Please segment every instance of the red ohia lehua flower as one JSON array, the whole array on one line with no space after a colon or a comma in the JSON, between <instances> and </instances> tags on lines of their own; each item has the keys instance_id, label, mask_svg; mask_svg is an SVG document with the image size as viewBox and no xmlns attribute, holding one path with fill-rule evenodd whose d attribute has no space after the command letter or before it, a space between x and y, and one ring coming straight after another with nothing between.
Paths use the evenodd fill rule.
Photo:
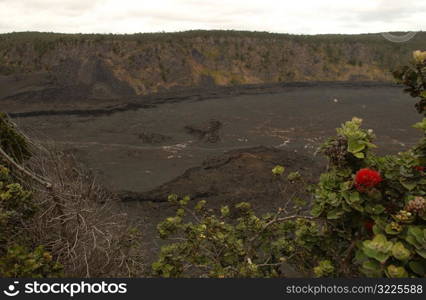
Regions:
<instances>
[{"instance_id":1,"label":"red ohia lehua flower","mask_svg":"<svg viewBox=\"0 0 426 300\"><path fill-rule=\"evenodd\" d=\"M414 169L421 173L425 172L426 171L426 167L422 166L415 166Z\"/></svg>"},{"instance_id":2,"label":"red ohia lehua flower","mask_svg":"<svg viewBox=\"0 0 426 300\"><path fill-rule=\"evenodd\" d=\"M355 186L357 190L361 192L365 192L378 185L382 180L380 173L374 170L367 168L365 168L358 171L355 176Z\"/></svg>"}]
</instances>

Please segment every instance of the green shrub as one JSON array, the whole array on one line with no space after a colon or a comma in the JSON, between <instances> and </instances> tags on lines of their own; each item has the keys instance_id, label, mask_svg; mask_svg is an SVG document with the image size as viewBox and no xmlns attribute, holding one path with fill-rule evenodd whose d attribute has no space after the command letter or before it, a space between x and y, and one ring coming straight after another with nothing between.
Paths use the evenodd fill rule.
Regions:
<instances>
[{"instance_id":1,"label":"green shrub","mask_svg":"<svg viewBox=\"0 0 426 300\"><path fill-rule=\"evenodd\" d=\"M0 271L1 277L9 277L18 278L22 277L31 278L62 277L62 268L58 263L54 262L50 253L44 250L43 246L38 246L33 251L29 251L26 247L14 245L9 247L5 255L0 258Z\"/></svg>"},{"instance_id":2,"label":"green shrub","mask_svg":"<svg viewBox=\"0 0 426 300\"><path fill-rule=\"evenodd\" d=\"M32 198L32 193L26 190L18 183L13 182L8 169L0 165L0 277L55 277L59 276L61 269L60 265L52 261L52 255L41 246L35 247L32 251L32 242L25 229L30 222L37 211L37 207Z\"/></svg>"},{"instance_id":3,"label":"green shrub","mask_svg":"<svg viewBox=\"0 0 426 300\"><path fill-rule=\"evenodd\" d=\"M26 189L14 179L9 169L1 164L2 160L0 159L0 277L56 277L60 275L61 271L61 267L57 263L53 262L51 254L41 246L34 247L31 238L28 234L27 228L38 210L38 206L35 204L32 193ZM27 141L14 127L5 114L0 113L0 143L1 149L17 163L21 163L26 159L30 157L30 153Z\"/></svg>"},{"instance_id":4,"label":"green shrub","mask_svg":"<svg viewBox=\"0 0 426 300\"><path fill-rule=\"evenodd\" d=\"M205 207L205 201L198 201L192 210L188 206L189 198L178 199L177 195L172 195L169 200L179 206L176 216L168 218L157 226L161 237L175 239L179 241L163 247L158 261L153 264L154 275L165 277L179 277L194 274L211 277L276 277L281 273L280 266L294 252L297 242L284 238L294 232L297 217L293 216L285 219L281 219L281 210L275 214L266 215L261 217L255 215L249 203L241 203L233 207L223 206L217 215ZM184 220L188 215L192 217L191 221L185 222ZM294 260L301 259L295 256ZM298 228L303 228L301 224Z\"/></svg>"},{"instance_id":5,"label":"green shrub","mask_svg":"<svg viewBox=\"0 0 426 300\"><path fill-rule=\"evenodd\" d=\"M33 202L31 196L31 192L27 191L18 183L14 183L9 173L8 169L0 165L0 229L1 227L0 243L7 240L21 228L26 221L34 215L36 211L36 207Z\"/></svg>"},{"instance_id":6,"label":"green shrub","mask_svg":"<svg viewBox=\"0 0 426 300\"><path fill-rule=\"evenodd\" d=\"M394 76L398 82L406 85L405 92L409 93L412 97L419 98L419 102L415 105L419 113L424 113L426 116L426 93L425 89L426 85L426 52L418 51L413 52L413 61L410 65L404 66L399 68L393 72Z\"/></svg>"},{"instance_id":7,"label":"green shrub","mask_svg":"<svg viewBox=\"0 0 426 300\"><path fill-rule=\"evenodd\" d=\"M32 155L31 154L28 143L23 135L18 132L8 118L6 114L0 112L0 147L11 157L17 162L21 163ZM0 163L2 159L0 156Z\"/></svg>"}]
</instances>

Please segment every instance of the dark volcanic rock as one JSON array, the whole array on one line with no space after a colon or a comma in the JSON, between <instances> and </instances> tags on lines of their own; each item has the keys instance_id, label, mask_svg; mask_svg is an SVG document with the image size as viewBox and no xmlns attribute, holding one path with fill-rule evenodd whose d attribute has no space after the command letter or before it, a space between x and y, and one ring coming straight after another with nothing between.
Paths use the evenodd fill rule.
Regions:
<instances>
[{"instance_id":1,"label":"dark volcanic rock","mask_svg":"<svg viewBox=\"0 0 426 300\"><path fill-rule=\"evenodd\" d=\"M137 136L142 141L142 143L153 144L159 144L164 142L169 141L172 139L170 136L166 136L161 134L148 132L143 132Z\"/></svg>"},{"instance_id":2,"label":"dark volcanic rock","mask_svg":"<svg viewBox=\"0 0 426 300\"><path fill-rule=\"evenodd\" d=\"M71 58L65 59L60 63L52 68L49 73L45 73L26 75L22 75L16 80L11 79L11 76L0 78L0 87L5 90L0 94L0 98L27 102L60 101L64 103L77 100L86 101L89 99L114 99L124 97L129 97L135 95L133 88L123 81L117 78L105 62L96 57L91 57L83 61ZM7 81L13 81L11 85Z\"/></svg>"},{"instance_id":3,"label":"dark volcanic rock","mask_svg":"<svg viewBox=\"0 0 426 300\"><path fill-rule=\"evenodd\" d=\"M286 172L299 171L307 182L313 182L318 176L322 168L321 162L309 157L290 151L264 147L256 147L248 149L235 150L207 160L201 166L187 170L183 175L149 192L144 193L126 192L120 195L121 199L125 201L137 200L144 201L165 202L170 194L174 193L181 196L188 195L194 199L212 199L217 202L224 203L236 203L244 201L254 201L258 203L265 203L265 207L279 207L283 202L283 197L291 197L296 190L302 193L301 186L295 185L288 187L280 185L271 172L272 168L278 164L286 167Z\"/></svg>"},{"instance_id":4,"label":"dark volcanic rock","mask_svg":"<svg viewBox=\"0 0 426 300\"><path fill-rule=\"evenodd\" d=\"M210 120L209 122L201 125L189 125L185 126L185 130L190 134L196 137L200 140L210 143L216 143L220 140L220 136L219 134L222 127L222 123L220 121L216 120Z\"/></svg>"}]
</instances>

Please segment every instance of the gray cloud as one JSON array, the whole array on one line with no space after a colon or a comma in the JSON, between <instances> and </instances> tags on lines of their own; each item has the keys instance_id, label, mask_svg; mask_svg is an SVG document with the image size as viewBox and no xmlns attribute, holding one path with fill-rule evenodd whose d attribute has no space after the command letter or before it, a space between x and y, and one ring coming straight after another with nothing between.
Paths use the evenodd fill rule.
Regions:
<instances>
[{"instance_id":1,"label":"gray cloud","mask_svg":"<svg viewBox=\"0 0 426 300\"><path fill-rule=\"evenodd\" d=\"M361 5L350 11L341 10L336 19L340 23L342 27L353 28L363 28L370 27L377 28L377 31L383 32L390 30L421 30L425 28L426 22L426 3L419 3L418 1L406 0L403 2L399 0L381 0L375 1L375 5L365 7Z\"/></svg>"},{"instance_id":2,"label":"gray cloud","mask_svg":"<svg viewBox=\"0 0 426 300\"><path fill-rule=\"evenodd\" d=\"M310 34L319 33L346 33L379 32L391 30L418 30L426 28L426 3L412 0L361 0L354 2L335 0L307 0L296 2L292 0L234 0L230 1L222 0L109 0L0 0L0 32L36 30L38 31L75 32L109 32L120 33L170 31L176 31L192 29L218 29L261 30L275 32L304 33Z\"/></svg>"}]
</instances>

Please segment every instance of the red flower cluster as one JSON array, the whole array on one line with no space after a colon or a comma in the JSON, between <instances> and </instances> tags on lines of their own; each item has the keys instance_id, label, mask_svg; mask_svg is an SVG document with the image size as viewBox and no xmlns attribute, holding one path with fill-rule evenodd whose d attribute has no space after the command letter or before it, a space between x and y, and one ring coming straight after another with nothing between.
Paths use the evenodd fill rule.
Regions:
<instances>
[{"instance_id":1,"label":"red flower cluster","mask_svg":"<svg viewBox=\"0 0 426 300\"><path fill-rule=\"evenodd\" d=\"M421 173L426 171L426 167L422 166L416 166L413 168L419 172L421 172Z\"/></svg>"},{"instance_id":2,"label":"red flower cluster","mask_svg":"<svg viewBox=\"0 0 426 300\"><path fill-rule=\"evenodd\" d=\"M366 168L365 168L358 171L355 176L355 186L357 190L361 192L365 192L374 187L378 185L382 180L380 173L374 170Z\"/></svg>"}]
</instances>

